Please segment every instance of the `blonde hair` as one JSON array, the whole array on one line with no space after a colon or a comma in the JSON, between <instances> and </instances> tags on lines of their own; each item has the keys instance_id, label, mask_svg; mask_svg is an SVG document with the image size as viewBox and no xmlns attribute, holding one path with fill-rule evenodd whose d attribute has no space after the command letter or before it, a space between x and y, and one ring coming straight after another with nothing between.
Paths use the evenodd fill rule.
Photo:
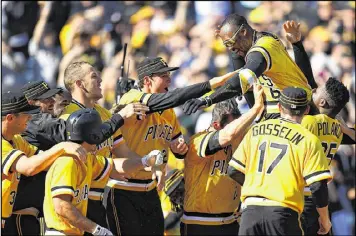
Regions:
<instances>
[{"instance_id":1,"label":"blonde hair","mask_svg":"<svg viewBox=\"0 0 356 236\"><path fill-rule=\"evenodd\" d=\"M87 65L91 66L91 64L87 62L81 61L79 62L74 62L72 63L65 69L64 74L64 84L66 89L70 92L72 92L73 88L73 84L78 80L82 79L86 74L88 71L83 70L83 65Z\"/></svg>"}]
</instances>

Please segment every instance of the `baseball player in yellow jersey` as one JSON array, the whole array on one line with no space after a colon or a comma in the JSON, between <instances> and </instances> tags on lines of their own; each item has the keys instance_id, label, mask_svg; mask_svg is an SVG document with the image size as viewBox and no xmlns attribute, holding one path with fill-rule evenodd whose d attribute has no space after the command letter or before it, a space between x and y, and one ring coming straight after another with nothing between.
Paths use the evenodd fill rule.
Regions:
<instances>
[{"instance_id":1,"label":"baseball player in yellow jersey","mask_svg":"<svg viewBox=\"0 0 356 236\"><path fill-rule=\"evenodd\" d=\"M155 150L141 159L135 159L127 158L117 159L107 158L100 155L96 155L97 151L96 145L101 142L101 129L102 121L98 112L90 108L77 110L70 115L66 123L67 136L68 140L81 144L88 152L87 161L83 163L80 163L68 155L63 155L55 161L49 170L46 177L44 208L45 221L47 226L46 235L56 235L60 234L71 235L83 235L84 231L96 235L113 235L110 231L85 217L87 212L89 191L93 182L102 182L106 183L109 177L118 178L122 173L122 164L130 171L135 171L142 168L150 167L154 170L163 164L163 156L160 151Z\"/></svg>"},{"instance_id":2,"label":"baseball player in yellow jersey","mask_svg":"<svg viewBox=\"0 0 356 236\"><path fill-rule=\"evenodd\" d=\"M67 89L72 94L72 101L64 110L60 117L62 119L67 120L70 114L78 110L86 108L94 108L100 115L102 121L108 121L113 115L107 110L96 103L102 97L101 84L102 81L96 69L88 63L84 62L74 62L67 67L64 74L64 82ZM126 144L119 129L110 138L97 145L98 155L101 155L105 157L111 157L112 153L116 158L127 157L140 159L141 157L129 149ZM105 184L94 182L89 191L89 197L88 218L101 225L106 225L106 216L105 209L102 203L104 192ZM133 104L133 111L138 113L147 111L147 107L137 104ZM119 112L121 120L126 119L128 114L125 109Z\"/></svg>"},{"instance_id":3,"label":"baseball player in yellow jersey","mask_svg":"<svg viewBox=\"0 0 356 236\"><path fill-rule=\"evenodd\" d=\"M285 87L294 86L300 87L306 90L309 98L311 97L311 89L305 76L289 55L283 44L276 35L268 32L258 32L252 29L244 17L237 14L231 14L222 22L221 26L216 33L223 41L224 45L233 53L244 59L246 63L241 69L237 70L237 74L224 84L221 88L217 89L214 93L207 97L199 99L193 99L184 104L184 112L188 114L193 113L200 107L205 106L209 106L216 103L235 96L240 96L246 93L252 85L254 80L257 79L259 84L263 85L266 98L266 105L264 114L261 119L275 118L280 116L277 105L280 93Z\"/></svg>"},{"instance_id":4,"label":"baseball player in yellow jersey","mask_svg":"<svg viewBox=\"0 0 356 236\"><path fill-rule=\"evenodd\" d=\"M1 155L2 163L2 232L5 236L13 234L13 227L6 225L6 218L10 217L12 213L12 209L16 199L17 189L21 174L29 176L35 175L48 167L63 153L73 154L84 159L86 154L85 149L74 143L64 142L56 145L47 151L39 153L37 147L31 145L19 135L26 129L27 122L31 118L31 114L38 112L40 107L29 105L23 93L17 92L7 92L2 95L2 107L1 111L2 121L2 153Z\"/></svg>"},{"instance_id":5,"label":"baseball player in yellow jersey","mask_svg":"<svg viewBox=\"0 0 356 236\"><path fill-rule=\"evenodd\" d=\"M336 119L336 115L341 111L349 100L350 97L349 92L345 86L339 81L334 78L329 78L326 83L313 90L313 102L320 113L320 114L312 116L308 115L303 118L301 125L307 129L319 138L323 147L324 152L329 163L330 163L338 149L343 138L342 126L340 122ZM305 187L305 203L304 210L301 216L303 228L304 232L308 235L313 235L317 234L319 226L318 221L318 214L311 198L310 187Z\"/></svg>"},{"instance_id":6,"label":"baseball player in yellow jersey","mask_svg":"<svg viewBox=\"0 0 356 236\"><path fill-rule=\"evenodd\" d=\"M264 108L263 90L261 86L254 86L255 98L255 104L247 113L241 116L237 106L236 100L231 99L218 103L213 109L211 126L208 129L193 136L189 143L189 150L184 160L185 164L184 173L185 184L184 211L181 227L181 235L194 235L198 234L215 235L237 235L238 231L237 213L240 202L240 190L241 186L227 175L227 168L233 152L238 146L247 130L257 116L263 112Z\"/></svg>"},{"instance_id":7,"label":"baseball player in yellow jersey","mask_svg":"<svg viewBox=\"0 0 356 236\"><path fill-rule=\"evenodd\" d=\"M141 102L149 107L149 111L147 116L144 120L139 116L128 119L120 129L126 142L130 149L141 155L147 151L154 149L167 153L169 147L177 158L183 158L182 154L186 154L187 148L185 142L179 142L181 134L179 123L172 108L182 104L189 99L199 97L224 83L227 79L231 78L234 74L233 72L220 77L216 77L206 82L193 85L184 88L168 91L168 87L170 83L170 72L179 68L175 67L169 67L162 58L146 58L138 65L138 89L132 89L120 98L120 104L128 104L134 102ZM120 229L123 234L157 234L162 235L164 227L163 222L163 216L160 201L156 189L156 184L160 190L164 185L164 181L152 181L150 173L143 170L129 176L129 183L125 183L113 180L109 180L109 186L113 188L109 195L110 201L108 201L108 216L110 228L117 235Z\"/></svg>"},{"instance_id":8,"label":"baseball player in yellow jersey","mask_svg":"<svg viewBox=\"0 0 356 236\"><path fill-rule=\"evenodd\" d=\"M312 197L318 210L320 228L317 233L322 234L328 233L331 227L328 211L328 196L327 181L331 180L331 175L328 168L328 164L320 140L314 135L300 125L304 114L309 110L307 94L302 88L288 87L282 91L278 104L281 114L281 118L268 120L255 125L249 130L230 161L228 172L230 176L242 185L241 198L243 209L239 233L241 235L301 235L302 231L299 218L304 206L304 196L303 191L305 186L309 185L312 193Z\"/></svg>"}]
</instances>

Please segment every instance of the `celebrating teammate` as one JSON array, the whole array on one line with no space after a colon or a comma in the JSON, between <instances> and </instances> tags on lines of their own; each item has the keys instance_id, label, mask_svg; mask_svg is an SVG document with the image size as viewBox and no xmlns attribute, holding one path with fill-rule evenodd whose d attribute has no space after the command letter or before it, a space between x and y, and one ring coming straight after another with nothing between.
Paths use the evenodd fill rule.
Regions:
<instances>
[{"instance_id":1,"label":"celebrating teammate","mask_svg":"<svg viewBox=\"0 0 356 236\"><path fill-rule=\"evenodd\" d=\"M66 124L67 126L68 140L80 144L88 153L86 162L80 163L68 155L61 155L53 164L49 170L46 179L44 207L44 212L47 228L46 235L60 234L71 235L82 235L84 231L96 235L113 235L108 229L92 221L85 217L87 212L89 191L93 182L102 183L105 185L109 177L116 178L120 178L122 171L122 165L128 166L126 172L135 171L147 167L152 167L152 171L157 168L163 163L163 158L160 152L156 150L152 152L140 159L125 158L119 159L106 158L99 155L94 155L97 150L96 145L101 143L101 128L102 122L99 113L93 109L81 109L72 113L69 117Z\"/></svg>"},{"instance_id":2,"label":"celebrating teammate","mask_svg":"<svg viewBox=\"0 0 356 236\"><path fill-rule=\"evenodd\" d=\"M63 153L72 154L84 160L86 153L84 149L75 143L65 142L60 143L54 146L50 149L44 152L39 153L37 147L31 145L19 135L25 130L28 120L32 117L30 115L39 111L39 107L35 106L29 105L23 93L7 92L2 95L2 107L1 111L2 121L2 192L2 233L9 235L18 234L15 225L10 224L6 224L6 219L11 216L14 203L15 203L17 190L21 175L32 176L46 169Z\"/></svg>"},{"instance_id":3,"label":"celebrating teammate","mask_svg":"<svg viewBox=\"0 0 356 236\"><path fill-rule=\"evenodd\" d=\"M311 97L311 89L305 76L289 55L281 41L274 34L267 32L258 32L252 29L244 17L237 14L230 14L223 22L217 34L223 41L224 45L233 53L245 58L246 63L241 69L237 70L235 75L221 87L208 97L197 99L193 99L185 103L183 108L185 113L190 114L195 112L200 108L204 106L209 106L213 104L235 96L240 96L246 93L251 87L254 81L258 78L258 83L263 86L267 104L265 113L261 118L269 119L270 118L275 118L280 116L277 104L280 93L285 87L294 86L300 87L306 90L309 98Z\"/></svg>"},{"instance_id":4,"label":"celebrating teammate","mask_svg":"<svg viewBox=\"0 0 356 236\"><path fill-rule=\"evenodd\" d=\"M255 105L245 114L241 116L235 100L231 99L219 103L214 107L211 125L208 129L193 136L189 143L189 150L185 158L184 178L185 182L184 213L182 218L181 235L193 235L197 234L218 235L237 235L238 231L237 214L238 208L240 201L240 190L241 186L230 178L227 174L227 168L233 152L237 147L246 133L246 131L258 115L263 112L264 106L263 91L262 87L254 87L255 97Z\"/></svg>"},{"instance_id":5,"label":"celebrating teammate","mask_svg":"<svg viewBox=\"0 0 356 236\"><path fill-rule=\"evenodd\" d=\"M321 143L317 137L300 125L303 117L309 110L307 94L302 88L288 87L282 91L278 104L281 114L281 118L262 122L252 127L247 134L234 154L232 159L229 163L229 175L242 185L241 201L243 202L243 210L239 235L302 235L302 230L299 223L299 214L303 212L304 202L303 190L305 185L309 185L312 193L312 198L319 214L319 234L327 234L331 227L328 211L328 196L327 181L331 179L331 175L328 169L328 164Z\"/></svg>"}]
</instances>

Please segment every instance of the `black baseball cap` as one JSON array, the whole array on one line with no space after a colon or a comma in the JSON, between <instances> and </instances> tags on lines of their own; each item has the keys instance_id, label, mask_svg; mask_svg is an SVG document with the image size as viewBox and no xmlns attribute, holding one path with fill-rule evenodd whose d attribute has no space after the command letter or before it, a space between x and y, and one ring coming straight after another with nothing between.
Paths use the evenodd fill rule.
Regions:
<instances>
[{"instance_id":1,"label":"black baseball cap","mask_svg":"<svg viewBox=\"0 0 356 236\"><path fill-rule=\"evenodd\" d=\"M22 87L22 90L27 100L37 100L46 99L52 97L60 92L64 91L61 88L51 89L47 83L43 81L34 81L26 84Z\"/></svg>"},{"instance_id":2,"label":"black baseball cap","mask_svg":"<svg viewBox=\"0 0 356 236\"><path fill-rule=\"evenodd\" d=\"M174 71L180 68L178 67L168 67L167 63L160 57L153 58L147 57L138 65L137 69L138 73L138 77L140 80L144 78L146 76L151 76L152 74L168 72L169 71Z\"/></svg>"},{"instance_id":3,"label":"black baseball cap","mask_svg":"<svg viewBox=\"0 0 356 236\"><path fill-rule=\"evenodd\" d=\"M279 99L279 103L284 107L296 114L300 114L300 111L305 110L309 102L308 98L307 93L304 89L297 87L288 87L284 89L283 90Z\"/></svg>"},{"instance_id":4,"label":"black baseball cap","mask_svg":"<svg viewBox=\"0 0 356 236\"><path fill-rule=\"evenodd\" d=\"M25 96L22 92L17 92L9 91L7 92L2 94L1 115L5 116L9 114L15 114L20 113L35 114L40 112L40 107L31 105L28 102Z\"/></svg>"}]
</instances>

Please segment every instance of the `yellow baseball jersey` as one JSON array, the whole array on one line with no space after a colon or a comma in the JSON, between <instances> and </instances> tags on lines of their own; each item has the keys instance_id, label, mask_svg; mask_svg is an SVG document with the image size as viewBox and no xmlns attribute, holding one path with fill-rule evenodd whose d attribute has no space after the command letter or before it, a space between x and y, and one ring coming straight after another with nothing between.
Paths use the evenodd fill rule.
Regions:
<instances>
[{"instance_id":1,"label":"yellow baseball jersey","mask_svg":"<svg viewBox=\"0 0 356 236\"><path fill-rule=\"evenodd\" d=\"M55 212L53 201L53 198L60 195L72 195L72 204L80 211L83 216L86 216L87 211L89 190L94 180L105 185L108 180L111 171L113 167L113 163L111 158L105 158L102 156L95 156L89 153L85 164L71 157L65 156L60 157L53 163L48 172L46 178L45 186L44 211L44 215L47 227L54 229L68 235L83 235L83 231L73 226Z\"/></svg>"},{"instance_id":2,"label":"yellow baseball jersey","mask_svg":"<svg viewBox=\"0 0 356 236\"><path fill-rule=\"evenodd\" d=\"M111 157L111 151L112 149L121 145L125 142L121 133L120 129L118 129L113 136L106 140L102 143L97 145L97 150L96 154L106 157ZM98 182L94 182L89 192L89 199L94 200L102 200L104 192L105 184ZM60 117L62 119L67 120L70 115L74 112L80 109L84 109L86 107L74 99L66 108L65 108ZM94 108L99 114L103 122L107 121L111 118L112 114L106 109L95 103Z\"/></svg>"},{"instance_id":3,"label":"yellow baseball jersey","mask_svg":"<svg viewBox=\"0 0 356 236\"><path fill-rule=\"evenodd\" d=\"M266 101L267 105L264 112L267 114L279 113L277 105L281 91L285 88L291 86L299 87L305 89L308 95L309 101L311 98L311 89L305 76L297 65L289 55L283 44L276 35L269 33L268 35L264 35L257 39L255 43L248 52L247 55L252 52L260 52L264 57L267 63L267 67L263 74L258 78L258 82L262 85L266 96Z\"/></svg>"},{"instance_id":4,"label":"yellow baseball jersey","mask_svg":"<svg viewBox=\"0 0 356 236\"><path fill-rule=\"evenodd\" d=\"M169 146L171 141L181 136L181 132L179 123L173 109L168 109L161 112L157 112L147 115L145 119L142 119L138 116L134 116L126 120L124 124L120 129L128 147L134 152L141 156L148 154L151 150L160 150L166 155L168 155ZM154 188L156 183L152 181L152 172L141 170L130 175L130 181L126 182L111 180L109 182L109 186L122 189L136 191L148 191ZM145 93L135 89L131 89L128 93L124 94L120 100L120 104L128 104L136 102L140 102L146 104L152 94ZM137 181L135 180L147 180L147 182Z\"/></svg>"},{"instance_id":5,"label":"yellow baseball jersey","mask_svg":"<svg viewBox=\"0 0 356 236\"><path fill-rule=\"evenodd\" d=\"M186 224L213 225L219 225L232 223L236 218L235 214L238 209L240 201L240 194L241 186L227 175L228 164L232 156L232 152L238 146L235 144L230 145L210 156L205 156L205 151L207 147L209 139L213 136L214 132L203 131L191 137L189 144L189 150L184 160L185 162L184 174L185 184L184 211L182 221Z\"/></svg>"},{"instance_id":6,"label":"yellow baseball jersey","mask_svg":"<svg viewBox=\"0 0 356 236\"><path fill-rule=\"evenodd\" d=\"M267 205L288 207L299 213L303 212L304 202L304 197L303 193L304 187L318 181L325 179L331 180L331 175L328 168L328 164L321 143L318 138L299 124L280 118L265 121L253 126L249 131L233 155L229 165L245 174L245 181L242 188L241 201L243 202L249 197L261 197L271 200L253 203L252 205Z\"/></svg>"},{"instance_id":7,"label":"yellow baseball jersey","mask_svg":"<svg viewBox=\"0 0 356 236\"><path fill-rule=\"evenodd\" d=\"M21 174L16 172L12 172L11 169L12 164L20 157L24 155L29 157L35 154L38 148L30 144L24 139L19 135L15 135L12 141L8 141L2 138L2 146L1 144L2 154L1 156L2 162L2 218L6 218L11 216L14 203L15 203L18 185L19 183Z\"/></svg>"},{"instance_id":8,"label":"yellow baseball jersey","mask_svg":"<svg viewBox=\"0 0 356 236\"><path fill-rule=\"evenodd\" d=\"M339 121L328 116L324 114L321 114L313 116L309 115L304 116L301 125L319 138L323 147L324 152L329 164L333 158L337 151L341 143L343 137L343 133L341 129L341 125ZM309 187L306 187L304 193L306 196L310 196L311 194Z\"/></svg>"}]
</instances>

